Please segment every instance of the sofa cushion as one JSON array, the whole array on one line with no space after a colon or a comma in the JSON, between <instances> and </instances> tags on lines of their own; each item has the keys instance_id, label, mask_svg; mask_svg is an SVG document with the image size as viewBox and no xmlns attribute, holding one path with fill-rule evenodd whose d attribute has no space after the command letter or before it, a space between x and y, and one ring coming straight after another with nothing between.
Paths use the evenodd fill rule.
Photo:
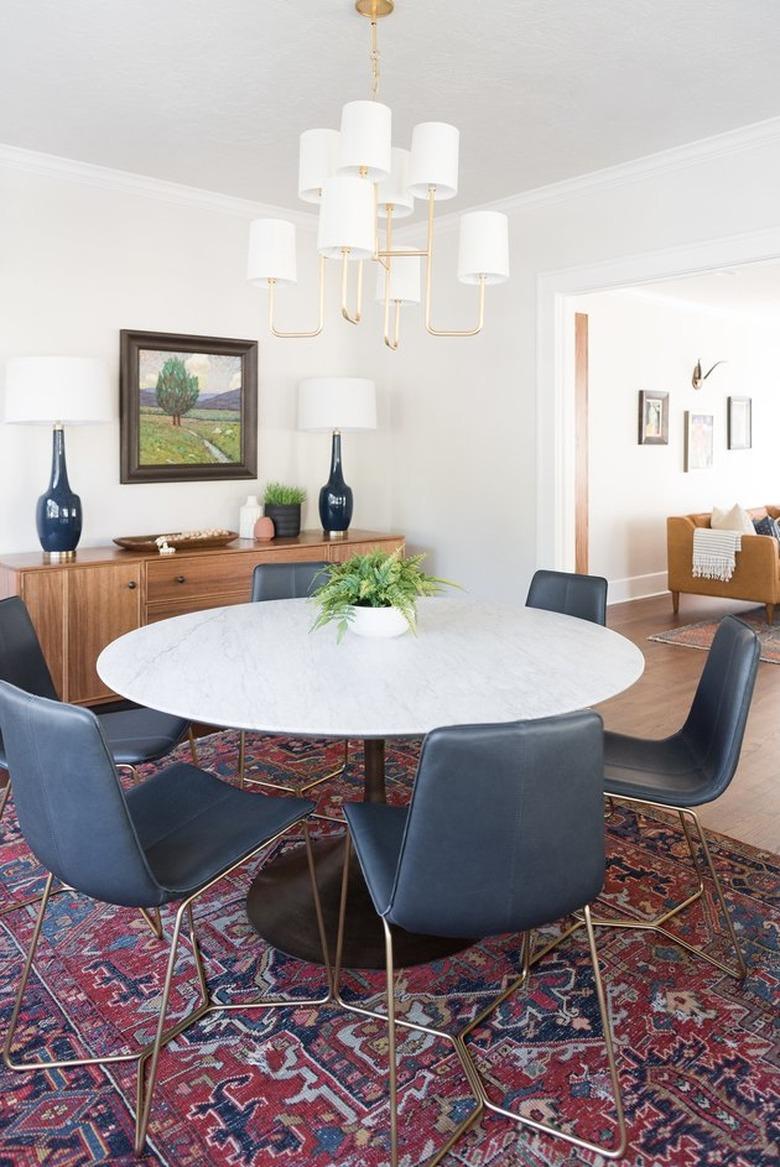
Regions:
<instances>
[{"instance_id":1,"label":"sofa cushion","mask_svg":"<svg viewBox=\"0 0 780 1167\"><path fill-rule=\"evenodd\" d=\"M736 531L748 534L754 534L753 522L745 509L738 504L727 510L713 507L710 526L714 530L721 530Z\"/></svg>"}]
</instances>

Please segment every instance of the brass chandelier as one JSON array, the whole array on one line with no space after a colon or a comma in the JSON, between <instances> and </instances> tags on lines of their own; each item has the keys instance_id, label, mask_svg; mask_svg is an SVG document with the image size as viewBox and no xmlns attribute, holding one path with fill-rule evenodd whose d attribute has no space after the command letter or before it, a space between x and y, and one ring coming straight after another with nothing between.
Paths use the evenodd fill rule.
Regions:
<instances>
[{"instance_id":1,"label":"brass chandelier","mask_svg":"<svg viewBox=\"0 0 780 1167\"><path fill-rule=\"evenodd\" d=\"M459 130L444 122L422 122L413 128L410 150L391 146L392 110L379 101L380 61L377 39L378 20L393 13L394 0L356 0L355 9L370 22L371 99L348 102L342 109L340 130L311 128L300 135L298 195L304 202L319 205L317 248L320 257L318 324L311 330L281 331L275 324L276 288L297 283L295 224L284 219L258 218L250 226L247 280L269 292L269 329L275 337L299 339L318 336L324 328L326 262L333 259L341 263L341 313L345 320L356 326L362 317L365 260L376 263L376 299L384 304L384 342L392 351L399 347L401 306L421 302L421 260L425 260L424 317L426 332L439 337L475 336L483 328L486 285L505 282L509 277L507 216L495 211L472 211L461 215L457 274L461 283L478 286L477 324L470 330L437 329L432 322L432 278L435 205L458 194ZM393 229L395 222L412 214L416 197L427 201L427 238L425 248L393 248ZM356 278L351 279L351 268L357 266Z\"/></svg>"}]
</instances>

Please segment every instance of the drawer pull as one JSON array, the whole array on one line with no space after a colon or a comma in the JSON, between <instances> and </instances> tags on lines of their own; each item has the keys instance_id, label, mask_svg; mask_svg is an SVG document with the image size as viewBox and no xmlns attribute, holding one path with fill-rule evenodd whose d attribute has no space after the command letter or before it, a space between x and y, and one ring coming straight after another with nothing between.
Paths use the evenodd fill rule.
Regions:
<instances>
[{"instance_id":1,"label":"drawer pull","mask_svg":"<svg viewBox=\"0 0 780 1167\"><path fill-rule=\"evenodd\" d=\"M137 586L137 582L133 580L132 580L128 582L127 587L132 590L136 588Z\"/></svg>"},{"instance_id":2,"label":"drawer pull","mask_svg":"<svg viewBox=\"0 0 780 1167\"><path fill-rule=\"evenodd\" d=\"M181 575L179 575L175 577L176 579L176 583L181 584L185 584L186 580L185 576Z\"/></svg>"}]
</instances>

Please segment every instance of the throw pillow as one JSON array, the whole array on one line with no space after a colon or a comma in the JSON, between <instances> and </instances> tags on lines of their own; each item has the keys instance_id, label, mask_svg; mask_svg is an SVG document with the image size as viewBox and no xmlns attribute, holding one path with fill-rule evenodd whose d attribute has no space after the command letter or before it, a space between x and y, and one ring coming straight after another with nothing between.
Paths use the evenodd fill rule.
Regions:
<instances>
[{"instance_id":1,"label":"throw pillow","mask_svg":"<svg viewBox=\"0 0 780 1167\"><path fill-rule=\"evenodd\" d=\"M771 536L780 540L780 523L776 520L767 515L764 518L754 521L753 526L756 534Z\"/></svg>"},{"instance_id":2,"label":"throw pillow","mask_svg":"<svg viewBox=\"0 0 780 1167\"><path fill-rule=\"evenodd\" d=\"M711 529L718 530L730 530L750 534L754 534L754 525L745 509L736 503L730 510L721 509L714 506L711 515Z\"/></svg>"}]
</instances>

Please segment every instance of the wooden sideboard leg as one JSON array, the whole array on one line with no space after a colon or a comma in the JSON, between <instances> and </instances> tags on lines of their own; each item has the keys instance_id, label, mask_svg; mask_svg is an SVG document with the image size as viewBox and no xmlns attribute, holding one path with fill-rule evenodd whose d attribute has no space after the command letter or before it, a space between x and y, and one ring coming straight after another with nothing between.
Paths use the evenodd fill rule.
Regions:
<instances>
[{"instance_id":1,"label":"wooden sideboard leg","mask_svg":"<svg viewBox=\"0 0 780 1167\"><path fill-rule=\"evenodd\" d=\"M774 612L775 606L772 602L765 605L766 611L767 621L770 626L774 623Z\"/></svg>"},{"instance_id":2,"label":"wooden sideboard leg","mask_svg":"<svg viewBox=\"0 0 780 1167\"><path fill-rule=\"evenodd\" d=\"M672 591L671 594L672 598L673 612L676 616L679 612L680 595L679 591Z\"/></svg>"}]
</instances>

